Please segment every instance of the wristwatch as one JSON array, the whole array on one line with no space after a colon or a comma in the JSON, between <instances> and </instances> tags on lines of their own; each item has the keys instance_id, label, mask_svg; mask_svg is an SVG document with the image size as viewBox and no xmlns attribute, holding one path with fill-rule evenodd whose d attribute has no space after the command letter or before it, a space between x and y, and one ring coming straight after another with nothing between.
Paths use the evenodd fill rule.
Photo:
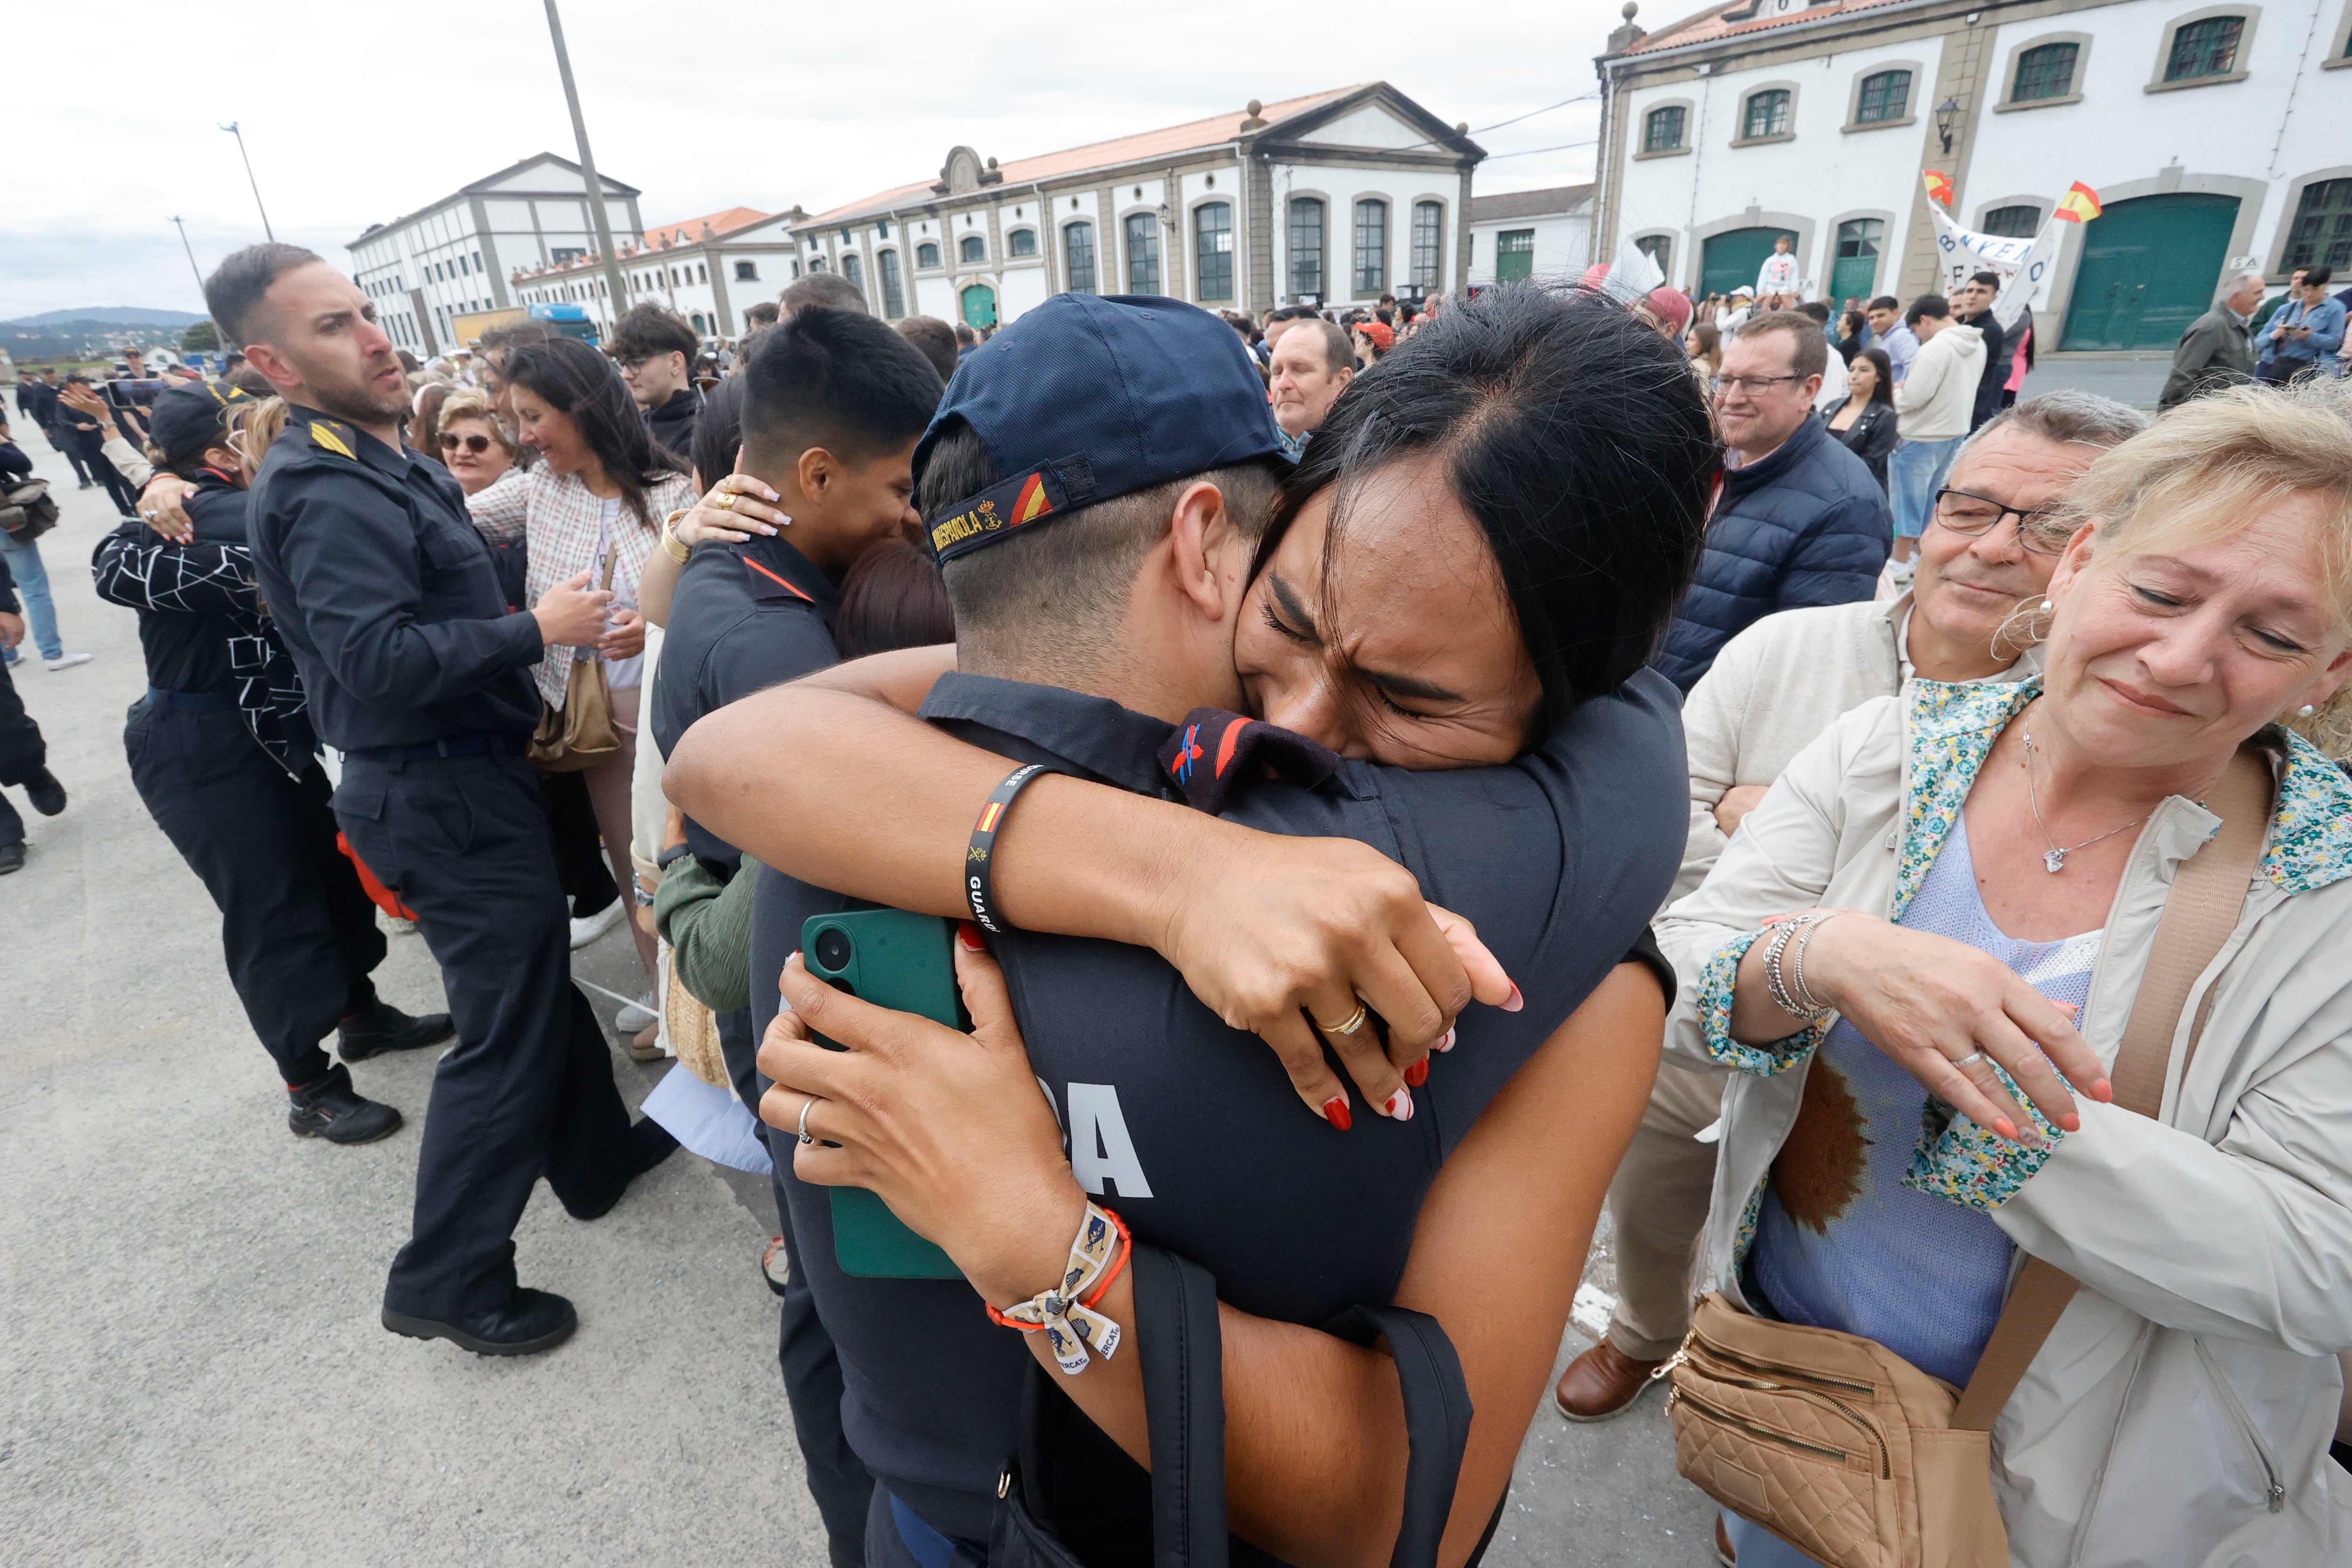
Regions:
<instances>
[{"instance_id":1,"label":"wristwatch","mask_svg":"<svg viewBox=\"0 0 2352 1568\"><path fill-rule=\"evenodd\" d=\"M691 509L678 509L665 516L661 531L660 543L663 550L677 564L683 565L689 562L691 547L676 537L674 531L675 522Z\"/></svg>"}]
</instances>

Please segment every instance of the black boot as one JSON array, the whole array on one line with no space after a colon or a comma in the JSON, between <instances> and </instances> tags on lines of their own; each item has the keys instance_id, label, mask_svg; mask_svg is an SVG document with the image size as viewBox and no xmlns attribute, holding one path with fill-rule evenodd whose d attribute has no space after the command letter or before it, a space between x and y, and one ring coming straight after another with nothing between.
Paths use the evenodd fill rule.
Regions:
<instances>
[{"instance_id":1,"label":"black boot","mask_svg":"<svg viewBox=\"0 0 2352 1568\"><path fill-rule=\"evenodd\" d=\"M519 1286L506 1306L495 1310L450 1320L436 1320L401 1314L385 1306L380 1318L384 1327L396 1333L423 1340L444 1338L478 1355L525 1355L551 1350L571 1337L577 1326L576 1312L569 1300L561 1296Z\"/></svg>"},{"instance_id":2,"label":"black boot","mask_svg":"<svg viewBox=\"0 0 2352 1568\"><path fill-rule=\"evenodd\" d=\"M418 1048L446 1041L455 1035L450 1015L443 1012L415 1018L371 995L367 1005L338 1023L339 1052L345 1062L359 1062L382 1054Z\"/></svg>"},{"instance_id":3,"label":"black boot","mask_svg":"<svg viewBox=\"0 0 2352 1568\"><path fill-rule=\"evenodd\" d=\"M21 839L11 843L0 845L0 876L20 870L26 863L26 845Z\"/></svg>"},{"instance_id":4,"label":"black boot","mask_svg":"<svg viewBox=\"0 0 2352 1568\"><path fill-rule=\"evenodd\" d=\"M311 1085L289 1089L289 1127L297 1136L321 1137L338 1144L366 1143L389 1135L403 1124L398 1109L365 1099L354 1092L347 1068L336 1065L325 1078Z\"/></svg>"},{"instance_id":5,"label":"black boot","mask_svg":"<svg viewBox=\"0 0 2352 1568\"><path fill-rule=\"evenodd\" d=\"M59 781L45 767L24 784L29 801L43 816L55 816L62 812L68 803L67 793Z\"/></svg>"},{"instance_id":6,"label":"black boot","mask_svg":"<svg viewBox=\"0 0 2352 1568\"><path fill-rule=\"evenodd\" d=\"M629 1130L620 1179L607 1198L597 1204L576 1208L566 1203L566 1211L578 1220L593 1220L603 1217L614 1207L634 1179L658 1165L679 1147L675 1136L648 1116L634 1123Z\"/></svg>"}]
</instances>

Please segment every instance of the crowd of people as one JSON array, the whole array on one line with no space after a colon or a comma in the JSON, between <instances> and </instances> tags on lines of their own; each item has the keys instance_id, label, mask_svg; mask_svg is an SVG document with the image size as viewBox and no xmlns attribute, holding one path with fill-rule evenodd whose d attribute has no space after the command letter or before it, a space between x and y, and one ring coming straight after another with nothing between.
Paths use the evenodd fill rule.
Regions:
<instances>
[{"instance_id":1,"label":"crowd of people","mask_svg":"<svg viewBox=\"0 0 2352 1568\"><path fill-rule=\"evenodd\" d=\"M1719 1506L1716 1552L1743 1566L2332 1562L2352 1539L2342 1362L2352 1340L2352 402L2324 365L2344 327L2320 271L2265 323L2243 279L2190 331L2158 416L2080 391L2023 395L2032 322L1999 321L1996 274L1913 300L1805 301L1785 252L1731 300L1536 282L1332 313L1214 314L1171 300L1059 294L1000 330L876 319L845 279L804 278L730 344L639 304L597 346L527 321L428 364L403 361L351 280L308 250L272 243L229 257L205 291L238 368L122 400L57 394L127 500L92 560L100 596L137 611L150 687L124 733L139 795L220 908L227 973L286 1088L294 1132L362 1143L400 1128L350 1064L442 1043L383 1326L489 1355L546 1352L579 1329L572 1302L520 1282L512 1230L542 1175L572 1215L599 1218L679 1144L628 1105L570 952L626 923L644 991L611 1022L636 1059L671 1057L773 1175L782 1393L837 1568L1129 1560L1186 1544L1249 1563L1465 1565L1486 1550L1538 1406L1600 1422L1666 1385L1681 1469ZM413 923L441 968L449 1012L410 1018L374 995L383 918ZM1616 1236L1619 1291L1606 1336L1550 1377L1601 1209ZM2 710L0 784L48 777L20 744Z\"/></svg>"}]
</instances>

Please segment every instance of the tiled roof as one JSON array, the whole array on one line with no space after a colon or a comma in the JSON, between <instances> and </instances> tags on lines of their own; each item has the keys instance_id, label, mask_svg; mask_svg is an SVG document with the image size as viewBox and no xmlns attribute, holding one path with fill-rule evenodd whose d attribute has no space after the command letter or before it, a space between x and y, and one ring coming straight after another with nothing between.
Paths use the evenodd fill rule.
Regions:
<instances>
[{"instance_id":1,"label":"tiled roof","mask_svg":"<svg viewBox=\"0 0 2352 1568\"><path fill-rule=\"evenodd\" d=\"M1774 16L1740 19L1738 14L1754 11L1753 0L1729 0L1645 35L1622 52L1629 57L1768 31L1838 16L1879 9L1904 0L1830 0Z\"/></svg>"},{"instance_id":2,"label":"tiled roof","mask_svg":"<svg viewBox=\"0 0 2352 1568\"><path fill-rule=\"evenodd\" d=\"M1003 163L998 170L1006 186L1157 158L1173 157L1233 142L1249 117L1245 110L1237 110L1195 121ZM838 222L929 199L936 176L876 193L814 216L808 224ZM1261 106L1260 118L1273 124L1360 90L1358 86L1349 86Z\"/></svg>"},{"instance_id":3,"label":"tiled roof","mask_svg":"<svg viewBox=\"0 0 2352 1568\"><path fill-rule=\"evenodd\" d=\"M647 226L645 232L646 247L659 248L666 237L672 245L693 245L707 237L721 237L735 230L763 220L773 215L741 206L735 206L709 214L669 223Z\"/></svg>"},{"instance_id":4,"label":"tiled roof","mask_svg":"<svg viewBox=\"0 0 2352 1568\"><path fill-rule=\"evenodd\" d=\"M1590 199L1594 187L1591 184L1474 196L1469 206L1470 221L1474 223L1568 213Z\"/></svg>"}]
</instances>

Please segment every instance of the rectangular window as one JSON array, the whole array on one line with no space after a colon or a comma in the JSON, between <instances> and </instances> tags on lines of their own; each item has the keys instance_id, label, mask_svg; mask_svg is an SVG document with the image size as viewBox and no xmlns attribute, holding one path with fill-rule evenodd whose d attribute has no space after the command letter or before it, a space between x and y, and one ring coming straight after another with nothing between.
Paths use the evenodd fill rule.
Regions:
<instances>
[{"instance_id":1,"label":"rectangular window","mask_svg":"<svg viewBox=\"0 0 2352 1568\"><path fill-rule=\"evenodd\" d=\"M877 256L877 264L884 300L884 311L887 318L893 320L901 319L906 313L899 255L895 249L884 249Z\"/></svg>"},{"instance_id":2,"label":"rectangular window","mask_svg":"<svg viewBox=\"0 0 2352 1568\"><path fill-rule=\"evenodd\" d=\"M2235 56L2243 27L2243 17L2235 16L2209 17L2185 25L2176 31L2163 79L2168 82L2226 75L2233 71Z\"/></svg>"},{"instance_id":3,"label":"rectangular window","mask_svg":"<svg viewBox=\"0 0 2352 1568\"><path fill-rule=\"evenodd\" d=\"M1357 201L1354 211L1353 287L1356 292L1376 294L1387 289L1388 205L1376 198Z\"/></svg>"},{"instance_id":4,"label":"rectangular window","mask_svg":"<svg viewBox=\"0 0 2352 1568\"><path fill-rule=\"evenodd\" d=\"M1156 295L1161 292L1160 259L1160 227L1157 216L1148 212L1129 216L1125 221L1129 292L1139 295Z\"/></svg>"},{"instance_id":5,"label":"rectangular window","mask_svg":"<svg viewBox=\"0 0 2352 1568\"><path fill-rule=\"evenodd\" d=\"M1309 296L1319 298L1325 294L1325 204L1319 199L1300 196L1290 202L1288 244L1289 293L1293 302Z\"/></svg>"},{"instance_id":6,"label":"rectangular window","mask_svg":"<svg viewBox=\"0 0 2352 1568\"><path fill-rule=\"evenodd\" d=\"M1686 110L1684 105L1669 105L1654 110L1645 117L1643 152L1660 153L1676 151L1684 146Z\"/></svg>"},{"instance_id":7,"label":"rectangular window","mask_svg":"<svg viewBox=\"0 0 2352 1568\"><path fill-rule=\"evenodd\" d=\"M2311 183L2301 192L2282 264L2283 270L2323 265L2339 276L2352 266L2352 176Z\"/></svg>"},{"instance_id":8,"label":"rectangular window","mask_svg":"<svg viewBox=\"0 0 2352 1568\"><path fill-rule=\"evenodd\" d=\"M1534 229L1498 232L1496 238L1496 279L1498 283L1507 283L1529 278L1532 274L1534 255Z\"/></svg>"},{"instance_id":9,"label":"rectangular window","mask_svg":"<svg viewBox=\"0 0 2352 1568\"><path fill-rule=\"evenodd\" d=\"M735 281L758 281L759 278L756 263L750 260L738 260L735 265Z\"/></svg>"},{"instance_id":10,"label":"rectangular window","mask_svg":"<svg viewBox=\"0 0 2352 1568\"><path fill-rule=\"evenodd\" d=\"M1791 96L1787 89L1769 89L1753 94L1747 101L1743 122L1743 140L1754 140L1790 133Z\"/></svg>"},{"instance_id":11,"label":"rectangular window","mask_svg":"<svg viewBox=\"0 0 2352 1568\"><path fill-rule=\"evenodd\" d=\"M2006 237L2032 237L2041 226L2041 210L2032 205L2017 205L1992 209L1986 214L1979 226L1979 233Z\"/></svg>"},{"instance_id":12,"label":"rectangular window","mask_svg":"<svg viewBox=\"0 0 2352 1568\"><path fill-rule=\"evenodd\" d=\"M863 295L864 286L861 258L855 252L843 255L841 258L841 273L845 279Z\"/></svg>"},{"instance_id":13,"label":"rectangular window","mask_svg":"<svg viewBox=\"0 0 2352 1568\"><path fill-rule=\"evenodd\" d=\"M1065 226L1065 273L1067 289L1072 292L1097 293L1096 253L1093 225L1079 221Z\"/></svg>"},{"instance_id":14,"label":"rectangular window","mask_svg":"<svg viewBox=\"0 0 2352 1568\"><path fill-rule=\"evenodd\" d=\"M1442 287L1442 258L1444 219L1444 205L1432 201L1416 203L1414 207L1412 243L1412 282L1425 291L1436 291Z\"/></svg>"},{"instance_id":15,"label":"rectangular window","mask_svg":"<svg viewBox=\"0 0 2352 1568\"><path fill-rule=\"evenodd\" d=\"M1195 277L1197 299L1202 301L1230 301L1234 297L1234 266L1231 205L1223 202L1205 204L1195 211L1196 247Z\"/></svg>"},{"instance_id":16,"label":"rectangular window","mask_svg":"<svg viewBox=\"0 0 2352 1568\"><path fill-rule=\"evenodd\" d=\"M2080 45L2068 42L2042 46L2025 51L2019 57L2012 92L2012 100L2021 102L2071 96Z\"/></svg>"},{"instance_id":17,"label":"rectangular window","mask_svg":"<svg viewBox=\"0 0 2352 1568\"><path fill-rule=\"evenodd\" d=\"M940 266L940 249L936 243L925 242L918 245L917 264L919 268L932 268ZM798 275L797 264L794 276Z\"/></svg>"},{"instance_id":18,"label":"rectangular window","mask_svg":"<svg viewBox=\"0 0 2352 1568\"><path fill-rule=\"evenodd\" d=\"M1014 229L1007 237L1008 254L1015 258L1032 258L1037 254L1037 244L1035 231L1029 229Z\"/></svg>"},{"instance_id":19,"label":"rectangular window","mask_svg":"<svg viewBox=\"0 0 2352 1568\"><path fill-rule=\"evenodd\" d=\"M1872 75L1863 79L1855 119L1858 125L1901 121L1906 117L1913 74L1907 70L1890 70Z\"/></svg>"}]
</instances>

